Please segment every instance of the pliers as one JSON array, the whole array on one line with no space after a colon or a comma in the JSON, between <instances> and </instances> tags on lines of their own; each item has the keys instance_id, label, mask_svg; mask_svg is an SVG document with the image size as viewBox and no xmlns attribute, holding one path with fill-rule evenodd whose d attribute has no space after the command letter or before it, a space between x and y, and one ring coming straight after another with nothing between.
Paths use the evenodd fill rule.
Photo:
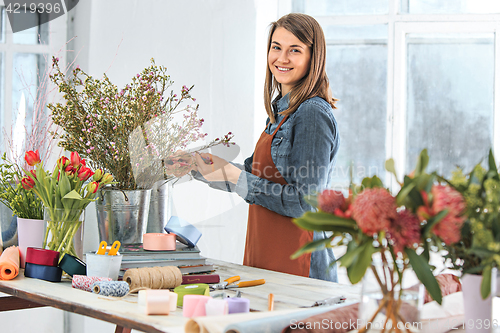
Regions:
<instances>
[{"instance_id":1,"label":"pliers","mask_svg":"<svg viewBox=\"0 0 500 333\"><path fill-rule=\"evenodd\" d=\"M220 283L212 285L210 288L211 291L226 289L245 287L255 286L264 284L265 283L265 279L254 280L250 281L245 281L234 284L236 283L233 283L240 280L240 276L234 276L227 279Z\"/></svg>"}]
</instances>

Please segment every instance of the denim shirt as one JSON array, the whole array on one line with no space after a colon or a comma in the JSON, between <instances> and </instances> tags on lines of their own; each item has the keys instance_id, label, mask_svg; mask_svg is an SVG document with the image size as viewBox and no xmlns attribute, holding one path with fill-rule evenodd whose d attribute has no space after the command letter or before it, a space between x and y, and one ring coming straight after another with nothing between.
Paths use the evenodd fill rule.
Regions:
<instances>
[{"instance_id":1,"label":"denim shirt","mask_svg":"<svg viewBox=\"0 0 500 333\"><path fill-rule=\"evenodd\" d=\"M251 173L252 169L253 155L245 160L244 165L233 164L239 167L242 171L236 184L220 182L208 182L198 173L194 174L195 178L208 183L210 187L237 193L249 204L258 204L282 215L296 218L313 209L304 199L304 195L318 193L330 186L337 152L339 148L340 140L336 122L331 105L319 97L314 97L303 102L293 114L289 115L276 134L272 141L271 151L272 159L276 167L286 181L286 185L274 183ZM309 277L330 281L337 282L337 265L329 266L335 259L331 247L320 251L312 252ZM289 94L273 102L276 122L272 123L267 119L265 132L271 135L285 116L278 113L287 109L289 104ZM314 231L313 240L326 239L326 233Z\"/></svg>"},{"instance_id":2,"label":"denim shirt","mask_svg":"<svg viewBox=\"0 0 500 333\"><path fill-rule=\"evenodd\" d=\"M245 160L244 170L240 175L234 191L250 204L258 204L282 215L294 218L301 216L312 208L304 199L304 195L318 193L330 186L336 157L339 147L339 135L332 108L325 100L319 97L314 97L303 102L293 114L289 115L272 140L271 153L274 164L288 184L283 186L252 174L253 155ZM284 116L278 113L288 109L288 94L274 103L276 122L271 125L267 119L266 133L270 134L274 132Z\"/></svg>"}]
</instances>

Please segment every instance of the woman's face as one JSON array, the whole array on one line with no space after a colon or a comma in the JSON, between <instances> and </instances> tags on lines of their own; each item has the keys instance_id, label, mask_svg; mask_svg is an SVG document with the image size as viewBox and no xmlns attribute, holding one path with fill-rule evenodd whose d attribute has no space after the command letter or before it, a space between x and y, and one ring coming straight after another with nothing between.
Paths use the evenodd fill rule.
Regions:
<instances>
[{"instance_id":1,"label":"woman's face","mask_svg":"<svg viewBox=\"0 0 500 333\"><path fill-rule=\"evenodd\" d=\"M311 55L309 48L290 32L284 28L280 27L274 31L271 40L271 46L268 55L268 65L276 80L281 84L282 96L286 95L308 72L310 67Z\"/></svg>"}]
</instances>

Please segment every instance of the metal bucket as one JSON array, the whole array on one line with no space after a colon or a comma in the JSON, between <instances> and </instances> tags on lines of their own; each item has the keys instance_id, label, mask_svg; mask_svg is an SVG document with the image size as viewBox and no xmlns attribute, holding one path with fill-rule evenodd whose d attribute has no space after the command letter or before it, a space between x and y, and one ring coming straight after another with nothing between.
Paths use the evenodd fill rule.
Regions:
<instances>
[{"instance_id":1,"label":"metal bucket","mask_svg":"<svg viewBox=\"0 0 500 333\"><path fill-rule=\"evenodd\" d=\"M97 218L100 241L105 241L110 244L117 240L124 244L139 243L143 243L143 234L147 232L148 217L151 194L151 189L147 190L126 190L104 189L99 191L98 199L96 202Z\"/></svg>"},{"instance_id":2,"label":"metal bucket","mask_svg":"<svg viewBox=\"0 0 500 333\"><path fill-rule=\"evenodd\" d=\"M155 183L152 189L150 205L149 210L148 225L147 230L148 233L160 233L164 232L164 227L169 220L172 214L172 183L162 180Z\"/></svg>"}]
</instances>

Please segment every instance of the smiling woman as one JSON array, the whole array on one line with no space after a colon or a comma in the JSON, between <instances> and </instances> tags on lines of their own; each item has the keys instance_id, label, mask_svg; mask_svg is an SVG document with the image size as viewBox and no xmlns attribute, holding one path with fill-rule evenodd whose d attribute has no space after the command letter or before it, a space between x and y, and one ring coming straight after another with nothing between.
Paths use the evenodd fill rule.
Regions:
<instances>
[{"instance_id":1,"label":"smiling woman","mask_svg":"<svg viewBox=\"0 0 500 333\"><path fill-rule=\"evenodd\" d=\"M311 232L300 229L292 223L292 218L300 216L313 208L303 199L306 195L318 192L331 186L332 175L339 146L339 135L333 110L336 99L332 98L325 70L325 58L326 52L325 39L322 29L316 20L308 15L291 13L271 24L267 50L268 67L266 72L265 93L265 106L268 116L266 128L262 133L252 156L246 159L243 166L230 163L216 156L208 154L196 154L197 178L210 183L212 187L237 193L250 205L244 259L245 265L325 280L337 281L336 267L329 268L334 258L331 247L291 260L291 255L301 246L313 240L326 244L324 232Z\"/></svg>"}]
</instances>

